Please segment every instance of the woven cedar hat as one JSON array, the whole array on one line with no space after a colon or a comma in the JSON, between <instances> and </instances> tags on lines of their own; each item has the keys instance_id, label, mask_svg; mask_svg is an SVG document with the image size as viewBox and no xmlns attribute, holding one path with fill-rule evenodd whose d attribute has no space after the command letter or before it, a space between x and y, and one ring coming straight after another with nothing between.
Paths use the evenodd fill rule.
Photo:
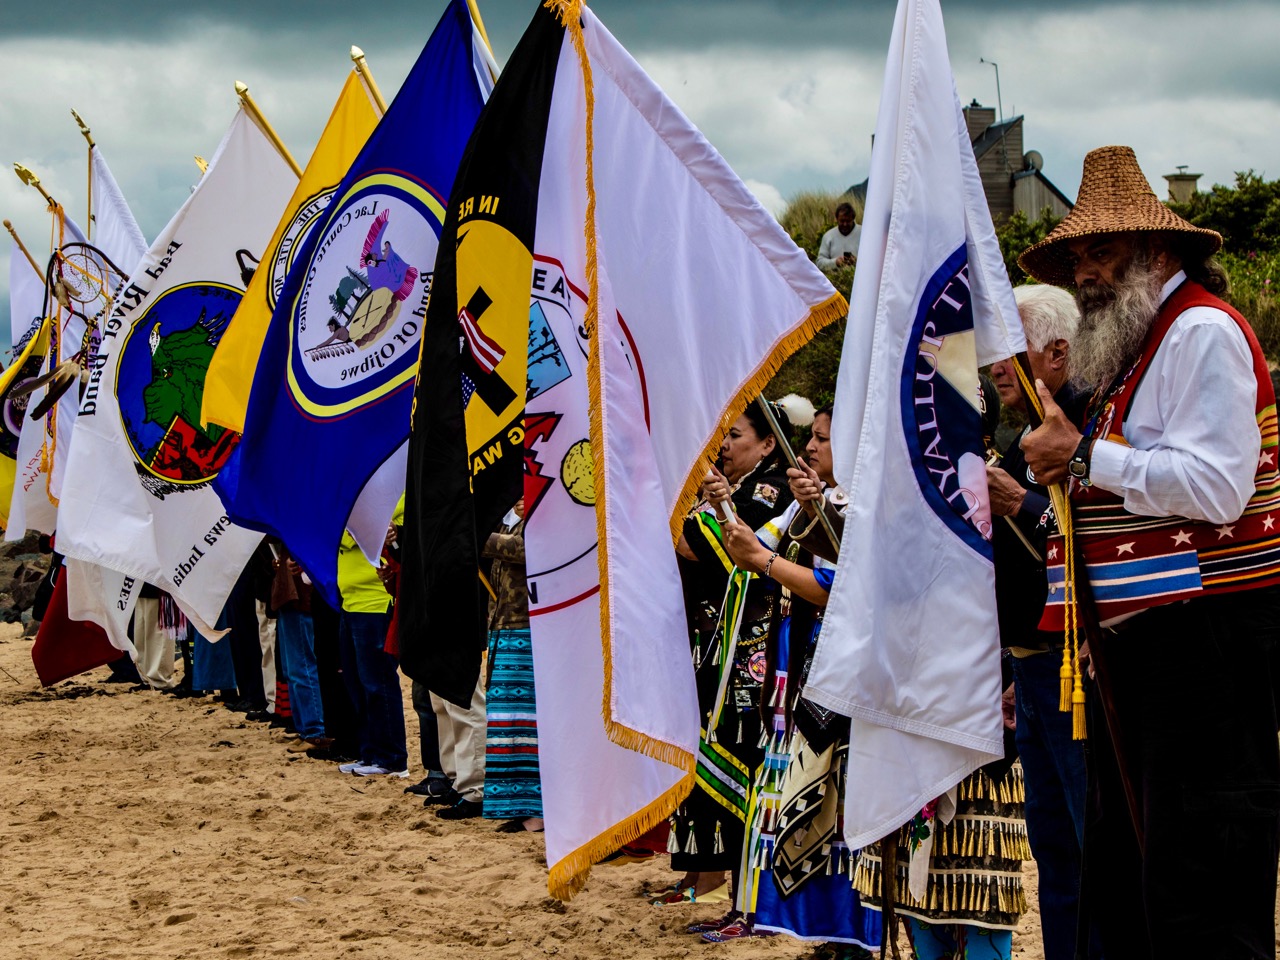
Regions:
<instances>
[{"instance_id":1,"label":"woven cedar hat","mask_svg":"<svg viewBox=\"0 0 1280 960\"><path fill-rule=\"evenodd\" d=\"M1045 239L1024 251L1018 261L1023 270L1040 282L1062 287L1075 286L1074 271L1066 241L1084 236L1123 232L1174 232L1182 234L1195 253L1208 257L1220 250L1222 238L1217 232L1196 227L1176 214L1157 198L1141 170L1132 149L1126 146L1105 146L1089 152L1084 161L1082 180L1076 205Z\"/></svg>"}]
</instances>

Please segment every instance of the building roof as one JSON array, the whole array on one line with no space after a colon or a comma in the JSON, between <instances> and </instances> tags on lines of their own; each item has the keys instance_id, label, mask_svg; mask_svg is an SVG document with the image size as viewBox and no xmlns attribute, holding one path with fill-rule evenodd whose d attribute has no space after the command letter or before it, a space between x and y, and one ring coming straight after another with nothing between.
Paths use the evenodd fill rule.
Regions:
<instances>
[{"instance_id":1,"label":"building roof","mask_svg":"<svg viewBox=\"0 0 1280 960\"><path fill-rule=\"evenodd\" d=\"M990 149L1017 126L1023 122L1024 117L1020 115L1003 122L990 125L973 143L973 147L975 158L980 160Z\"/></svg>"}]
</instances>

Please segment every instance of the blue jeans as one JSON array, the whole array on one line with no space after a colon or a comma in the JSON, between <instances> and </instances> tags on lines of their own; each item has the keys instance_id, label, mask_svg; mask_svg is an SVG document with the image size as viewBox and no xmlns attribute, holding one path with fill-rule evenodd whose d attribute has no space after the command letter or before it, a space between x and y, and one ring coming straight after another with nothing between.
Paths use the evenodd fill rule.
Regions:
<instances>
[{"instance_id":1,"label":"blue jeans","mask_svg":"<svg viewBox=\"0 0 1280 960\"><path fill-rule=\"evenodd\" d=\"M344 680L357 712L358 721L360 758L363 762L380 766L392 771L407 770L407 749L402 697L396 659L384 651L391 615L342 611L340 623L340 651Z\"/></svg>"},{"instance_id":2,"label":"blue jeans","mask_svg":"<svg viewBox=\"0 0 1280 960\"><path fill-rule=\"evenodd\" d=\"M1087 783L1083 742L1072 740L1072 714L1059 712L1061 653L1051 652L1011 659L1016 691L1016 742L1025 777L1025 816L1031 849L1039 870L1039 899L1045 960L1072 960L1075 956L1079 913L1081 856L1083 845Z\"/></svg>"},{"instance_id":3,"label":"blue jeans","mask_svg":"<svg viewBox=\"0 0 1280 960\"><path fill-rule=\"evenodd\" d=\"M310 614L291 608L279 610L277 617L277 636L280 661L288 686L292 719L301 739L315 739L325 736L323 708L320 691L319 674L315 655L313 625Z\"/></svg>"}]
</instances>

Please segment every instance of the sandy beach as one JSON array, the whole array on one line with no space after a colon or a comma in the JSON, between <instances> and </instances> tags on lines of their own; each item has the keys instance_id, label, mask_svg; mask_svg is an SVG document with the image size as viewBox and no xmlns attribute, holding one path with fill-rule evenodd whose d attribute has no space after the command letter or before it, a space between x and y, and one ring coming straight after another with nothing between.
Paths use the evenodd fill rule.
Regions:
<instances>
[{"instance_id":1,"label":"sandy beach","mask_svg":"<svg viewBox=\"0 0 1280 960\"><path fill-rule=\"evenodd\" d=\"M303 958L668 958L703 957L800 958L813 947L783 936L712 947L682 932L686 923L722 912L711 907L652 908L641 895L673 879L666 861L596 870L586 890L569 905L548 898L541 836L496 834L490 821L443 822L402 790L409 781L343 777L332 764L285 752L287 737L204 698L184 699L103 682L105 668L46 690L39 687L19 624L0 625L0 688L0 807L0 960L38 958L234 958L284 956ZM1015 937L1015 957L1042 957L1034 907ZM405 686L411 760L416 761L417 726ZM1028 880L1034 904L1035 865L1028 864Z\"/></svg>"}]
</instances>

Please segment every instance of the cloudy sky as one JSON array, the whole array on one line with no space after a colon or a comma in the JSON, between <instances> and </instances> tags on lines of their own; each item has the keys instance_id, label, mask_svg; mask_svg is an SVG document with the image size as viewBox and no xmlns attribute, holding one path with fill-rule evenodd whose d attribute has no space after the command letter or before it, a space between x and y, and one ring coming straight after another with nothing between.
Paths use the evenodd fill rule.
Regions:
<instances>
[{"instance_id":1,"label":"cloudy sky","mask_svg":"<svg viewBox=\"0 0 1280 960\"><path fill-rule=\"evenodd\" d=\"M73 106L87 119L147 237L157 235L198 176L192 155L211 156L236 107L233 82L243 80L300 162L305 162L350 66L347 49L360 45L388 98L397 88L444 7L443 0L390 0L368 5L336 0L230 0L198 5L149 0L87 4L72 0L57 6L5 1L0 14L0 216L11 219L32 248L47 243L49 229L38 195L8 171L13 160L29 165L77 220L85 216L85 145L68 112ZM1015 0L943 0L952 64L961 98L996 105L996 72L979 58L999 62L1004 114L1025 114L1025 145L1044 154L1046 175L1074 198L1084 154L1094 145L1130 143L1161 197L1166 191L1161 176L1182 163L1205 175L1201 187L1232 180L1234 171L1253 168L1271 178L1280 177L1280 4L1272 0L1227 0L1213 5L1175 0L1059 0L1051 5ZM592 9L709 138L766 205L776 210L799 189L843 189L865 177L894 5L892 0L597 0ZM479 0L499 63L509 55L537 5L537 0ZM0 268L0 331L8 331L7 270Z\"/></svg>"}]
</instances>

